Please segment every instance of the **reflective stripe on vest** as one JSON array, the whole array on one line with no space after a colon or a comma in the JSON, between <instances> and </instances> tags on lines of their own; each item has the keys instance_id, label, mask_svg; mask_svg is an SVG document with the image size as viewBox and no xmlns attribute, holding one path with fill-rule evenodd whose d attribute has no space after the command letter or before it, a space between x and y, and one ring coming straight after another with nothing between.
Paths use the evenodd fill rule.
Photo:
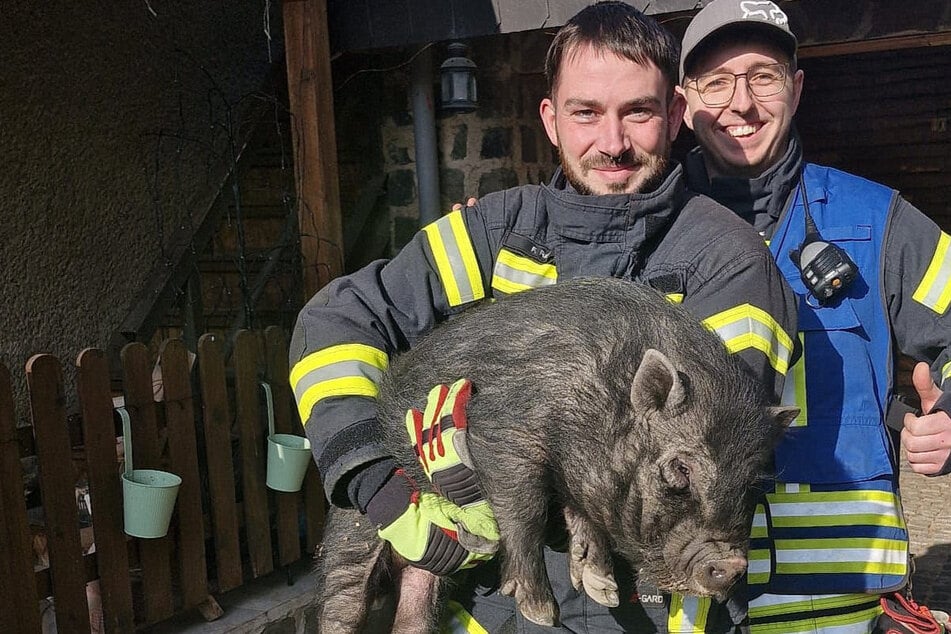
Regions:
<instances>
[{"instance_id":1,"label":"reflective stripe on vest","mask_svg":"<svg viewBox=\"0 0 951 634\"><path fill-rule=\"evenodd\" d=\"M801 592L814 588L830 591L840 587L856 590L894 589L901 586L908 573L908 540L899 497L892 491L877 487L888 487L886 483L851 484L849 490L820 490L807 484L776 483L775 492L767 494L768 515L757 508L751 539L749 584L771 587L781 587Z\"/></svg>"},{"instance_id":2,"label":"reflective stripe on vest","mask_svg":"<svg viewBox=\"0 0 951 634\"><path fill-rule=\"evenodd\" d=\"M506 294L511 294L544 286L555 284L557 280L557 269L553 263L541 263L503 248L499 251L493 273L492 288Z\"/></svg>"},{"instance_id":3,"label":"reflective stripe on vest","mask_svg":"<svg viewBox=\"0 0 951 634\"><path fill-rule=\"evenodd\" d=\"M940 315L945 313L951 301L951 257L948 257L951 246L951 236L942 231L936 248L925 274L913 295L913 299Z\"/></svg>"},{"instance_id":4,"label":"reflective stripe on vest","mask_svg":"<svg viewBox=\"0 0 951 634\"><path fill-rule=\"evenodd\" d=\"M290 383L294 393L302 423L306 426L313 408L322 399L333 396L361 396L375 398L378 393L378 380L388 365L388 357L384 351L364 344L341 344L313 352L296 363L290 372Z\"/></svg>"},{"instance_id":5,"label":"reflective stripe on vest","mask_svg":"<svg viewBox=\"0 0 951 634\"><path fill-rule=\"evenodd\" d=\"M477 258L460 211L455 211L422 228L428 240L441 281L450 307L454 307L485 298L485 294Z\"/></svg>"},{"instance_id":6,"label":"reflective stripe on vest","mask_svg":"<svg viewBox=\"0 0 951 634\"><path fill-rule=\"evenodd\" d=\"M687 596L675 593L671 597L668 619L668 631L672 634L697 634L704 633L711 604L711 599L706 597Z\"/></svg>"},{"instance_id":7,"label":"reflective stripe on vest","mask_svg":"<svg viewBox=\"0 0 951 634\"><path fill-rule=\"evenodd\" d=\"M793 348L792 340L773 317L765 311L749 304L744 304L710 316L702 321L703 325L717 334L723 341L730 352L735 353L752 348L763 352L768 358L771 366L782 375L786 375Z\"/></svg>"},{"instance_id":8,"label":"reflective stripe on vest","mask_svg":"<svg viewBox=\"0 0 951 634\"><path fill-rule=\"evenodd\" d=\"M850 573L892 575L904 575L907 563L907 554L904 540L895 540L848 537L850 538L802 539L776 540L776 574L800 574L807 575L827 573Z\"/></svg>"},{"instance_id":9,"label":"reflective stripe on vest","mask_svg":"<svg viewBox=\"0 0 951 634\"><path fill-rule=\"evenodd\" d=\"M750 631L758 633L821 633L865 634L871 630L872 623L882 612L877 595L859 594L842 594L838 595L763 595L749 601Z\"/></svg>"},{"instance_id":10,"label":"reflective stripe on vest","mask_svg":"<svg viewBox=\"0 0 951 634\"><path fill-rule=\"evenodd\" d=\"M941 373L941 377L942 383L950 377L951 377L951 361L947 362L942 368Z\"/></svg>"},{"instance_id":11,"label":"reflective stripe on vest","mask_svg":"<svg viewBox=\"0 0 951 634\"><path fill-rule=\"evenodd\" d=\"M800 411L794 420L790 423L790 427L804 426L808 424L808 413L806 393L806 365L804 349L804 337L800 332L798 336L803 352L800 357L787 375L784 383L781 401L782 405L789 405L798 407Z\"/></svg>"},{"instance_id":12,"label":"reflective stripe on vest","mask_svg":"<svg viewBox=\"0 0 951 634\"><path fill-rule=\"evenodd\" d=\"M778 528L799 527L837 526L854 524L905 528L898 497L890 491L866 490L811 492L803 488L797 491L787 487L784 492L778 492L767 495L769 502L773 526Z\"/></svg>"},{"instance_id":13,"label":"reflective stripe on vest","mask_svg":"<svg viewBox=\"0 0 951 634\"><path fill-rule=\"evenodd\" d=\"M771 558L769 548L757 548L759 541L768 536L766 512L763 504L757 504L754 513L753 521L751 527L751 545L747 556L748 561L747 578L749 584L765 584L769 581L771 569Z\"/></svg>"},{"instance_id":14,"label":"reflective stripe on vest","mask_svg":"<svg viewBox=\"0 0 951 634\"><path fill-rule=\"evenodd\" d=\"M441 625L440 630L441 634L488 634L488 631L478 623L475 619L462 605L455 601L451 600L447 604L447 613Z\"/></svg>"}]
</instances>

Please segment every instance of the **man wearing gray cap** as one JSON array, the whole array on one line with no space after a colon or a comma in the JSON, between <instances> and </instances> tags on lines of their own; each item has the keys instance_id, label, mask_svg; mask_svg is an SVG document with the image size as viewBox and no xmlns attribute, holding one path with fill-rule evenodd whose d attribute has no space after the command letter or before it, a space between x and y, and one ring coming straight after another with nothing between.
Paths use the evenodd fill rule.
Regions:
<instances>
[{"instance_id":1,"label":"man wearing gray cap","mask_svg":"<svg viewBox=\"0 0 951 634\"><path fill-rule=\"evenodd\" d=\"M771 1L713 0L694 17L684 36L680 65L681 91L688 103L684 118L700 144L686 159L689 187L720 201L750 223L767 240L781 270L800 299L799 322L803 355L787 376L784 403L800 405L801 414L776 452L776 480L758 509L752 532L748 584L750 629L755 632L870 632L883 609L880 598L907 586L909 573L908 536L899 500L898 438L905 448L912 471L929 476L951 472L951 296L951 236L889 188L837 170L805 162L793 121L803 86L803 71L796 68L797 40L783 11ZM896 414L893 368L898 352L918 360L912 377L924 412ZM703 604L685 597L683 609L703 612Z\"/></svg>"}]
</instances>

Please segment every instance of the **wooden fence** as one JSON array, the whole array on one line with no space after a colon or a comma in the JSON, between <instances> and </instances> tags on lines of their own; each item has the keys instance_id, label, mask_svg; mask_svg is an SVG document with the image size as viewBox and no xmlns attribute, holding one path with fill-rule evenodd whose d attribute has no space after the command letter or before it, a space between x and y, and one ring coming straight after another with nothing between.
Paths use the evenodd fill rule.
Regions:
<instances>
[{"instance_id":1,"label":"wooden fence","mask_svg":"<svg viewBox=\"0 0 951 634\"><path fill-rule=\"evenodd\" d=\"M77 358L76 399L69 399L60 361L51 355L33 355L26 367L33 430L17 426L9 371L0 364L0 554L0 632L41 632L41 602L52 596L58 632L90 632L87 583L98 580L105 631L126 633L196 607L210 613L217 605L213 596L310 555L319 540L323 517L323 495L313 463L300 493L277 493L265 487L268 423L261 382L271 385L276 433L302 433L288 382L287 342L282 330L273 326L263 332L239 331L230 365L226 365L220 336L206 334L199 340L196 369L192 371L188 352L180 339L165 340L159 353L164 399L156 402L153 390L154 360L143 343L128 344L121 352L122 392L115 393L105 352L86 348ZM168 536L156 539L129 538L123 531L123 505L114 397L121 396L131 421L133 465L137 469L162 469L179 475L182 480ZM28 509L21 459L34 453L39 466L41 509ZM77 479L87 480L95 549L85 548L77 497ZM82 445L72 442L65 404L79 401ZM36 565L36 537L48 544L49 567Z\"/></svg>"}]
</instances>

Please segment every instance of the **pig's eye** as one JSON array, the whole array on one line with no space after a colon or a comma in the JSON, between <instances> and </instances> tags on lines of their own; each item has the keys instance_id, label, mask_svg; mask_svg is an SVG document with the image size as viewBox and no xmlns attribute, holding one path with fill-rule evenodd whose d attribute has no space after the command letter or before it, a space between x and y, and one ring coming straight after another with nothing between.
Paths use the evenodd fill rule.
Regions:
<instances>
[{"instance_id":1,"label":"pig's eye","mask_svg":"<svg viewBox=\"0 0 951 634\"><path fill-rule=\"evenodd\" d=\"M679 458L674 458L663 466L661 472L662 477L665 483L672 488L678 490L683 490L689 487L690 481L690 468L688 464Z\"/></svg>"}]
</instances>

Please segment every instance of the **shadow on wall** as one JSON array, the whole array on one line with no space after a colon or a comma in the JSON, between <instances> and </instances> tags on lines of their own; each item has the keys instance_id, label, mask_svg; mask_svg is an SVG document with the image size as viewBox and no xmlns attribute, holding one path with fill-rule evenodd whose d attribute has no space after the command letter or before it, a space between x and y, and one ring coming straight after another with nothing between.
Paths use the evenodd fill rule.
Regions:
<instances>
[{"instance_id":1,"label":"shadow on wall","mask_svg":"<svg viewBox=\"0 0 951 634\"><path fill-rule=\"evenodd\" d=\"M911 581L913 597L918 604L927 606L933 610L941 610L945 612L951 612L951 543L939 543L931 546L925 551L914 558L915 568ZM951 533L947 538L951 539Z\"/></svg>"}]
</instances>

